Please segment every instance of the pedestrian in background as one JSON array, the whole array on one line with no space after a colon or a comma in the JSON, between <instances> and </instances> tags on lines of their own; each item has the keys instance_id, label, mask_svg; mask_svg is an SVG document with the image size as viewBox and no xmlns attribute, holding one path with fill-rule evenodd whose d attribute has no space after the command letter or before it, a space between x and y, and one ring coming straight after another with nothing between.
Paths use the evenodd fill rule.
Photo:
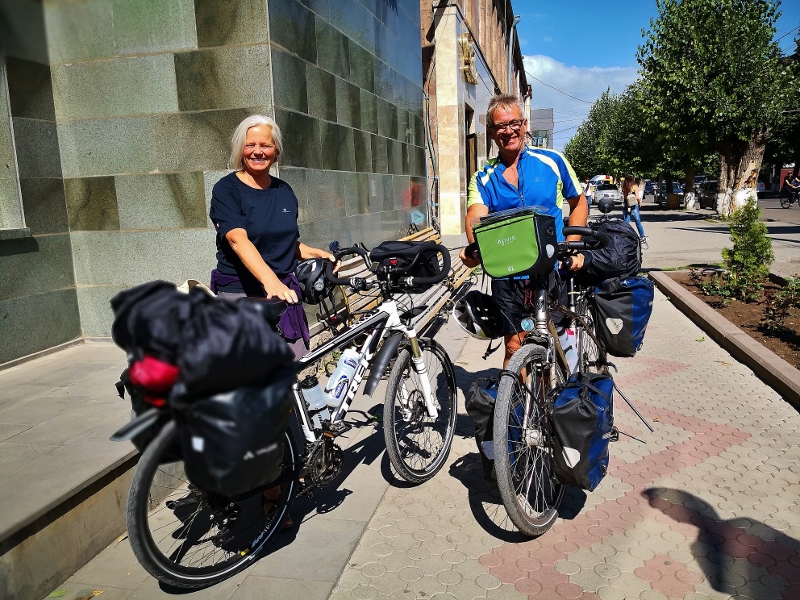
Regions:
<instances>
[{"instance_id":1,"label":"pedestrian in background","mask_svg":"<svg viewBox=\"0 0 800 600\"><path fill-rule=\"evenodd\" d=\"M641 221L640 214L641 199L639 193L639 188L632 174L627 174L624 180L622 189L623 203L623 216L626 223L630 223L632 217L636 225L640 238L646 239L645 232Z\"/></svg>"}]
</instances>

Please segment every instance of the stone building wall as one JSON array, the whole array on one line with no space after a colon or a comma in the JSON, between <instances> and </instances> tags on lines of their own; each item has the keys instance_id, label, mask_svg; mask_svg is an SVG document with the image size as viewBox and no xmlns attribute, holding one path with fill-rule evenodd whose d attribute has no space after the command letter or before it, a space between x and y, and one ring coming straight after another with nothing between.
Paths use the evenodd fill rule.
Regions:
<instances>
[{"instance_id":1,"label":"stone building wall","mask_svg":"<svg viewBox=\"0 0 800 600\"><path fill-rule=\"evenodd\" d=\"M371 244L402 234L412 221L423 225L427 219L423 140L419 0L33 0L0 0L6 49L12 125L27 232L27 238L0 241L0 308L12 317L0 321L0 336L27 330L28 342L8 345L0 362L76 337L110 335L111 317L108 301L116 292L156 278L179 282L191 277L206 281L215 262L214 234L207 217L211 187L226 172L230 137L235 126L250 113L273 115L283 131L285 145L277 173L294 187L300 202L301 238L309 244L325 246L333 239ZM55 311L59 316L58 328L48 320Z\"/></svg>"}]
</instances>

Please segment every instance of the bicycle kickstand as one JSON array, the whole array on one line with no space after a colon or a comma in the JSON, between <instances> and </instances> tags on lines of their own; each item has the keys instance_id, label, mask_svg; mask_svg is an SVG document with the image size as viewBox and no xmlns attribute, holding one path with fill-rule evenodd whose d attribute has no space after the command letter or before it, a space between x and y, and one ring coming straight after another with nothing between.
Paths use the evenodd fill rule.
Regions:
<instances>
[{"instance_id":1,"label":"bicycle kickstand","mask_svg":"<svg viewBox=\"0 0 800 600\"><path fill-rule=\"evenodd\" d=\"M643 422L650 431L650 432L654 432L654 429L629 400L621 390L615 382L613 386L623 399L634 412L639 419Z\"/></svg>"}]
</instances>

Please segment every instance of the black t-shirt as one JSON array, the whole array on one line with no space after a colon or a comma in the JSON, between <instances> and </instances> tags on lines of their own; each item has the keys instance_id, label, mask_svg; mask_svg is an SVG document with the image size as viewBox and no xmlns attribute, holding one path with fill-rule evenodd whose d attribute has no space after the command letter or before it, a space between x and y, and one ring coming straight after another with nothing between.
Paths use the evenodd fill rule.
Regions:
<instances>
[{"instance_id":1,"label":"black t-shirt","mask_svg":"<svg viewBox=\"0 0 800 600\"><path fill-rule=\"evenodd\" d=\"M233 284L219 287L221 291L236 292L258 290L263 294L263 287L242 263L225 238L226 234L237 227L246 230L249 239L257 249L267 265L281 278L292 272L297 264L296 250L299 239L297 198L288 183L273 177L269 188L261 190L251 187L240 181L235 172L220 179L213 187L209 216L217 232L216 242L217 250L217 270L226 275L236 275L241 279L242 285Z\"/></svg>"}]
</instances>

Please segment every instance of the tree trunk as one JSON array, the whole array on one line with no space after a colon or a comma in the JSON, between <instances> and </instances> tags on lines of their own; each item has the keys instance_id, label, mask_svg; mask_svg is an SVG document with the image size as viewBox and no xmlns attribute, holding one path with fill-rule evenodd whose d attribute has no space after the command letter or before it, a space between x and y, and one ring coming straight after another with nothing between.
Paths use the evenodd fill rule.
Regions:
<instances>
[{"instance_id":1,"label":"tree trunk","mask_svg":"<svg viewBox=\"0 0 800 600\"><path fill-rule=\"evenodd\" d=\"M684 196L684 203L686 211L694 209L695 201L695 190L694 185L695 169L692 165L685 169Z\"/></svg>"},{"instance_id":2,"label":"tree trunk","mask_svg":"<svg viewBox=\"0 0 800 600\"><path fill-rule=\"evenodd\" d=\"M718 188L717 211L722 216L729 216L735 208L746 203L750 196L756 196L758 175L760 170L768 137L768 133L758 133L753 136L750 141L746 143L742 142L728 143L718 145L720 172L718 179Z\"/></svg>"}]
</instances>

